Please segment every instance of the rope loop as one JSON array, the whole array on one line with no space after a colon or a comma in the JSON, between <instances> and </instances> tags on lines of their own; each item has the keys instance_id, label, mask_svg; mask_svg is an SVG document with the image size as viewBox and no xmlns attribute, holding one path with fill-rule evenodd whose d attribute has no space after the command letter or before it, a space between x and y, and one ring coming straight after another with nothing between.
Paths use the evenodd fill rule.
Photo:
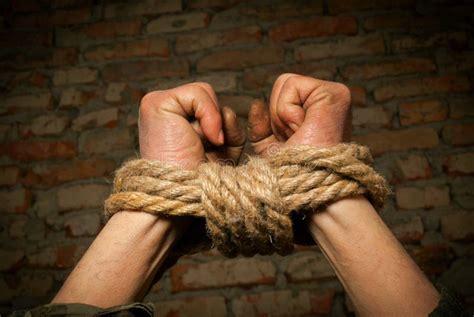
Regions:
<instances>
[{"instance_id":1,"label":"rope loop","mask_svg":"<svg viewBox=\"0 0 474 317\"><path fill-rule=\"evenodd\" d=\"M376 208L381 208L389 191L386 181L371 167L372 159L368 147L350 143L325 148L318 148L305 145L282 148L267 159L250 157L246 164L234 167L215 163L204 163L195 171L186 170L164 162L140 159L127 162L116 173L113 192L105 203L105 214L107 218L120 211L141 211L164 216L192 216L205 218L208 233L214 245L226 256L233 257L239 254L250 256L257 254L269 254L276 252L284 256L293 250L293 232L291 214L295 212L302 213L319 209L341 198L365 194Z\"/></svg>"}]
</instances>

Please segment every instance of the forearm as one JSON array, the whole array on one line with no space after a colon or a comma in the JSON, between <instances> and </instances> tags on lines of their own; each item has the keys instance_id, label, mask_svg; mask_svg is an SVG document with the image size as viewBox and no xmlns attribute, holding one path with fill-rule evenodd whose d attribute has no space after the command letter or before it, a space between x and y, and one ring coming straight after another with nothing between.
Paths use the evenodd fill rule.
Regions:
<instances>
[{"instance_id":1,"label":"forearm","mask_svg":"<svg viewBox=\"0 0 474 317\"><path fill-rule=\"evenodd\" d=\"M116 214L110 219L86 253L74 269L59 292L53 300L53 303L82 303L102 307L107 307L129 303L141 300L144 296L157 270L163 262L168 252L180 233L179 227L173 222L145 213L122 212Z\"/></svg>"},{"instance_id":2,"label":"forearm","mask_svg":"<svg viewBox=\"0 0 474 317\"><path fill-rule=\"evenodd\" d=\"M358 314L365 316L384 316L388 315L407 316L427 316L437 305L439 298L439 294L399 243L367 200L362 197L341 200L331 205L325 211L313 214L309 221L310 232L331 264L354 304Z\"/></svg>"}]
</instances>

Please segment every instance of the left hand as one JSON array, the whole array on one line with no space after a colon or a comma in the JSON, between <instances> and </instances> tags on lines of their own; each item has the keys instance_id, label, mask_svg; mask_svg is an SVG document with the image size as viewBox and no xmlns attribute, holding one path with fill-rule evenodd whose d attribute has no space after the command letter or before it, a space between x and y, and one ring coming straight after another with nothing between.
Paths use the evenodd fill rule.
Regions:
<instances>
[{"instance_id":1,"label":"left hand","mask_svg":"<svg viewBox=\"0 0 474 317\"><path fill-rule=\"evenodd\" d=\"M206 83L196 82L168 90L151 92L144 96L141 102L139 121L139 129L140 151L142 158L166 161L180 166L187 169L194 169L204 161L213 161L222 160L228 163L238 164L246 139L245 132L239 127L237 118L234 112L228 107L220 108L215 92L210 85Z\"/></svg>"}]
</instances>

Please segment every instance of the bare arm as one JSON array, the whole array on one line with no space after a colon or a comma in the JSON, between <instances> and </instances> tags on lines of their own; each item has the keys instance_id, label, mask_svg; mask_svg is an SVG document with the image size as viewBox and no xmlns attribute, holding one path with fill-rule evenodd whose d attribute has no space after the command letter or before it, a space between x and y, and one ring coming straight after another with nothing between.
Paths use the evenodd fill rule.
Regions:
<instances>
[{"instance_id":1,"label":"bare arm","mask_svg":"<svg viewBox=\"0 0 474 317\"><path fill-rule=\"evenodd\" d=\"M122 212L113 216L100 233L68 278L52 302L57 303L82 303L105 308L112 306L125 304L140 300L144 297L157 270L163 262L173 244L182 232L182 228L173 219L173 222L145 213Z\"/></svg>"},{"instance_id":2,"label":"bare arm","mask_svg":"<svg viewBox=\"0 0 474 317\"><path fill-rule=\"evenodd\" d=\"M330 205L326 210L311 216L308 224L313 237L330 263L351 298L358 313L364 316L425 316L437 306L439 295L435 289L392 234L369 202L362 197L341 200ZM283 74L278 78L273 87L268 111L260 101L252 105L249 116L250 138L257 153L265 156L271 145L285 145L306 144L317 146L329 146L350 140L351 115L350 106L350 92L344 85L293 74Z\"/></svg>"},{"instance_id":3,"label":"bare arm","mask_svg":"<svg viewBox=\"0 0 474 317\"><path fill-rule=\"evenodd\" d=\"M325 211L313 214L309 219L308 223L311 234L334 269L339 279L353 302L358 314L362 316L426 316L437 306L439 299L439 294L393 235L369 202L363 197L356 197L342 200L330 205Z\"/></svg>"},{"instance_id":4,"label":"bare arm","mask_svg":"<svg viewBox=\"0 0 474 317\"><path fill-rule=\"evenodd\" d=\"M157 271L163 263L173 244L190 224L190 219L161 218L149 214L124 211L116 214L110 219L66 281L52 303L82 303L105 308L140 301L144 298ZM142 158L166 161L188 169L195 168L202 160L230 159L238 162L245 142L245 135L238 125L236 115L228 108L220 109L215 94L209 85L202 83L195 83L165 91L153 92L144 97L140 109L140 122L139 126L140 150ZM201 140L206 140L213 145L205 148ZM191 123L188 119L198 119Z\"/></svg>"}]
</instances>

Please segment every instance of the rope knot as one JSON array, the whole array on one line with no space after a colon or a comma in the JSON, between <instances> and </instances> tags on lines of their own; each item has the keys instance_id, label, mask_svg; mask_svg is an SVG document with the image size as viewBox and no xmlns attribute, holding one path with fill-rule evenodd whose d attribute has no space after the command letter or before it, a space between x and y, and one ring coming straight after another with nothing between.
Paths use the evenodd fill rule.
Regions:
<instances>
[{"instance_id":1,"label":"rope knot","mask_svg":"<svg viewBox=\"0 0 474 317\"><path fill-rule=\"evenodd\" d=\"M313 211L344 197L362 194L366 194L376 208L380 208L389 192L385 180L370 167L372 159L368 148L354 144L341 144L328 148L317 148L309 146L301 146L284 148L268 159L251 157L245 165L235 167L213 163L202 164L197 171L188 171L163 162L146 160L135 160L127 163L117 171L114 183L114 192L105 203L105 213L108 217L121 210L140 211L169 216L193 216L205 218L208 232L214 244L224 255L231 257L240 254L251 256L257 253L268 254L275 252L284 255L290 253L293 247L293 232L291 214L297 212Z\"/></svg>"}]
</instances>

